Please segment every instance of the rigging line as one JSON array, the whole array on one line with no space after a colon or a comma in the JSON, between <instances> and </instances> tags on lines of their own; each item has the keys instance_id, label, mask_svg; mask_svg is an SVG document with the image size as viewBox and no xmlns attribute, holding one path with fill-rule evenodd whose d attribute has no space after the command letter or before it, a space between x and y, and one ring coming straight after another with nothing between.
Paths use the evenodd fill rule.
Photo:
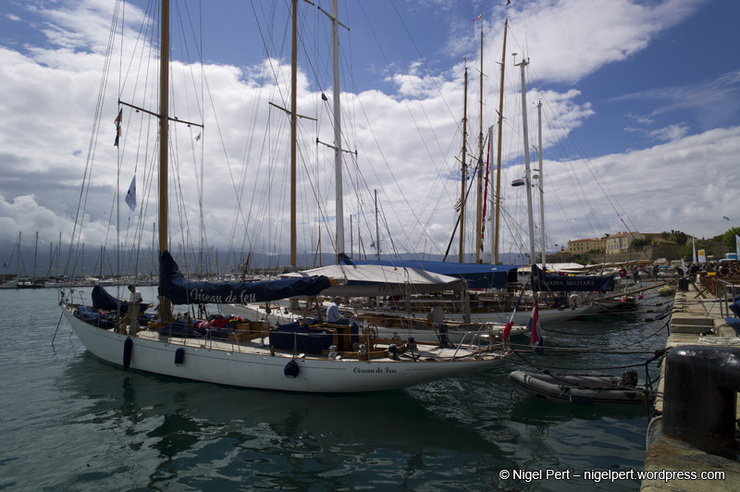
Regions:
<instances>
[{"instance_id":1,"label":"rigging line","mask_svg":"<svg viewBox=\"0 0 740 492\"><path fill-rule=\"evenodd\" d=\"M421 226L422 222L418 216L416 216L416 213L417 207L413 207L409 210L411 210L417 223ZM364 112L364 107L363 109L363 113L365 114L365 118L372 133L373 130L366 112ZM351 71L349 77L352 82L353 86L356 86L354 82L353 74ZM434 207L438 207L440 206L440 202L438 201L433 202L435 203ZM376 139L376 146L379 150L380 149L379 145L377 143L377 137ZM357 100L361 107L362 103L361 100ZM405 230L409 229L408 228L408 227L401 226ZM376 174L373 167L372 169L376 176L377 176L377 172ZM385 160L386 166L388 166L388 162L386 161ZM431 210L428 212L433 215ZM428 153L429 149L425 147ZM401 190L401 194L403 197L403 194ZM362 147L361 143L360 142L360 147ZM423 210L426 207L422 207ZM433 159L432 162L434 162ZM382 150L381 153L382 155Z\"/></svg>"},{"instance_id":2,"label":"rigging line","mask_svg":"<svg viewBox=\"0 0 740 492\"><path fill-rule=\"evenodd\" d=\"M104 98L106 90L115 36L115 31L118 21L121 3L117 1L111 23L104 61L103 71L100 82L99 89L91 132L84 172L80 188L73 229L71 235L64 271L70 275L76 267L76 241L78 247L81 240L85 208L92 178L92 169L100 124Z\"/></svg>"},{"instance_id":3,"label":"rigging line","mask_svg":"<svg viewBox=\"0 0 740 492\"><path fill-rule=\"evenodd\" d=\"M192 159L196 190L196 196L198 197L199 235L199 247L200 251L204 251L208 250L208 244L205 227L204 206L204 188L203 175L198 173L197 159ZM187 60L191 59L190 51L182 15L182 10L176 8L179 29L183 41L183 45ZM193 91L199 116L203 121L203 108L201 97L197 91ZM205 72L202 68L202 50L197 44L196 39L196 52L199 56L201 61L201 89L207 82L205 76ZM184 63L189 70L193 88L197 87L196 78L194 72L194 63ZM196 156L195 139L192 135L192 127L190 133L190 149L193 156ZM185 8L187 15L188 24L190 27L190 32L194 33L192 18L186 4ZM193 118L189 110L190 106L186 104L187 114L187 120L192 122ZM171 103L174 109L177 102L177 98L173 98ZM201 157L204 155L203 152L204 144L201 144ZM177 135L177 125L175 125L175 132ZM202 168L203 159L201 158L201 170ZM203 129L200 133L204 133Z\"/></svg>"},{"instance_id":4,"label":"rigging line","mask_svg":"<svg viewBox=\"0 0 740 492\"><path fill-rule=\"evenodd\" d=\"M413 46L426 70L429 75L433 85L441 97L443 92L437 83L437 78L432 75L432 72L426 61L426 57L423 56L404 21L397 9L395 3L391 2L391 6L409 38ZM455 119L454 112L448 104L446 100L442 96L442 100L450 116Z\"/></svg>"},{"instance_id":5,"label":"rigging line","mask_svg":"<svg viewBox=\"0 0 740 492\"><path fill-rule=\"evenodd\" d=\"M587 156L579 140L573 135L567 135L568 140L572 140L572 142L577 151L586 164L589 171L599 185L610 204L624 226L629 230L634 230L634 224L632 224L632 228L625 223L623 215L626 215L624 208L620 205L613 192L609 189L608 185L595 167ZM534 83L539 85L539 81L535 79ZM546 94L543 89L543 94Z\"/></svg>"},{"instance_id":6,"label":"rigging line","mask_svg":"<svg viewBox=\"0 0 740 492\"><path fill-rule=\"evenodd\" d=\"M253 187L258 186L256 180L249 180L250 158L255 140L254 131L250 131L248 135L242 160L243 164L240 179L240 184L238 188L238 196L244 196L246 189L246 185L251 182ZM232 236L236 236L236 231L240 218L244 228L244 234L243 245L246 241L255 205L256 192L254 187L250 196L246 217L243 213L234 215L232 223ZM257 91L257 97L252 109L252 113L250 128L256 128L260 112L262 97L264 90L260 85ZM260 153L257 159L257 170L256 174L258 175L264 153L264 145L265 141L263 140ZM268 109L267 115L266 128L271 128L271 113ZM250 240L250 249L254 249L254 240ZM263 71L265 66L261 64ZM267 137L267 131L264 135Z\"/></svg>"},{"instance_id":7,"label":"rigging line","mask_svg":"<svg viewBox=\"0 0 740 492\"><path fill-rule=\"evenodd\" d=\"M586 205L586 200L581 192L583 190L592 191L590 186L583 181L583 176L579 173L575 173L573 166L573 161L570 159L564 162L567 171L573 181L580 183L581 187L573 187L571 191L573 191L577 201L581 208L585 213L584 217L592 231L606 230L604 224L599 220L599 224L594 223L593 220L598 220L600 215L596 213L587 213L593 208ZM561 138L556 142L564 156L571 155L564 149L564 143L570 142L570 137L561 124L559 128L553 129L555 133L561 133ZM564 218L569 222L569 218L558 195L554 193L553 198L560 207ZM594 195L587 197L589 203L600 203ZM542 97L545 99L547 109L551 108L550 100L546 97ZM553 128L549 124L550 118L548 121L548 128ZM556 121L562 121L556 116ZM557 112L553 111L551 113L557 115Z\"/></svg>"},{"instance_id":8,"label":"rigging line","mask_svg":"<svg viewBox=\"0 0 740 492\"><path fill-rule=\"evenodd\" d=\"M412 207L408 199L404 193L400 184L393 173L387 158L386 158L384 153L378 142L377 136L372 126L368 124L368 128L372 136L382 160L389 171L391 171L390 175L394 184L399 191L399 194L419 226L422 226L423 233L428 239L432 239L427 230L423 227L416 210L417 207ZM358 102L367 122L371 121L370 120L364 106L358 97ZM373 167L373 171L376 176L375 170Z\"/></svg>"},{"instance_id":9,"label":"rigging line","mask_svg":"<svg viewBox=\"0 0 740 492\"><path fill-rule=\"evenodd\" d=\"M418 225L426 232L416 212L416 207L411 207L400 186L398 186L399 192L409 207ZM361 4L360 3L360 8L370 29L373 34L376 43L380 48L380 44L374 29L368 18L366 13ZM428 148L425 143L424 148L429 158L430 162L434 163L438 175L442 174L438 168L435 160L430 152L429 148ZM393 75L395 77L392 64L390 64L384 52L381 48L381 52L386 63L386 67ZM370 121L363 107L363 112L373 135L378 149L380 148L373 130L369 123ZM417 123L407 103L406 108L415 124L417 132L421 133ZM383 156L384 161L387 167L389 167L387 159ZM440 147L439 151L441 155L445 155L445 154ZM454 118L453 120L458 127L459 130L459 124ZM394 183L395 181L397 186L398 184L394 175ZM431 127L433 132L433 125L430 124L430 129ZM363 102L359 101L361 107ZM436 139L434 140L438 142L440 140ZM427 238L431 240L431 236ZM449 114L452 114L451 110Z\"/></svg>"}]
</instances>

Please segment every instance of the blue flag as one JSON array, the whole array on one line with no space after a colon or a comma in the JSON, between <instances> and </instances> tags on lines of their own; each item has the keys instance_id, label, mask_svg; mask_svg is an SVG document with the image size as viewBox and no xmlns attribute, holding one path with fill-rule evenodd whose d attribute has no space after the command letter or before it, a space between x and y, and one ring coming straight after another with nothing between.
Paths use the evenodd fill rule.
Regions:
<instances>
[{"instance_id":1,"label":"blue flag","mask_svg":"<svg viewBox=\"0 0 740 492\"><path fill-rule=\"evenodd\" d=\"M136 201L136 191L135 174L131 182L130 186L126 194L125 198L125 202L129 207L131 211L135 210L137 204Z\"/></svg>"}]
</instances>

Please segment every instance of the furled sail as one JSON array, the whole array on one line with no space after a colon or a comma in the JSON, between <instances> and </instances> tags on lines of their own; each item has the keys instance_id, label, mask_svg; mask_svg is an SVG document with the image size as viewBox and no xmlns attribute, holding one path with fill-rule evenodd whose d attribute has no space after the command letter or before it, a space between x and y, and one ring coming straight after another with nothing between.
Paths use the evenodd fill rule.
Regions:
<instances>
[{"instance_id":1,"label":"furled sail","mask_svg":"<svg viewBox=\"0 0 740 492\"><path fill-rule=\"evenodd\" d=\"M317 276L305 278L289 278L251 282L231 282L217 283L188 281L181 273L177 264L168 251L163 251L160 257L160 295L163 295L174 304L222 303L243 303L260 302L287 298L297 296L311 296L316 295L331 285L330 279L325 276Z\"/></svg>"},{"instance_id":2,"label":"furled sail","mask_svg":"<svg viewBox=\"0 0 740 492\"><path fill-rule=\"evenodd\" d=\"M614 279L612 276L580 275L571 276L567 275L549 274L539 268L535 265L532 266L532 275L533 287L535 291L544 292L550 291L561 292L565 291L576 292L609 291L614 290Z\"/></svg>"}]
</instances>

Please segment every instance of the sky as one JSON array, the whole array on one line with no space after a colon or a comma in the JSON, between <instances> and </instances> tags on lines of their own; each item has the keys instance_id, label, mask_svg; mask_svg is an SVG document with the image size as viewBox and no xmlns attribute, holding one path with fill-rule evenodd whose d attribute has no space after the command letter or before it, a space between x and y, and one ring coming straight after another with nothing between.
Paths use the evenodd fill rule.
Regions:
<instances>
[{"instance_id":1,"label":"sky","mask_svg":"<svg viewBox=\"0 0 740 492\"><path fill-rule=\"evenodd\" d=\"M509 183L525 174L520 62L524 59L530 158L535 178L535 235L540 240L539 197L543 198L547 250L559 250L567 241L627 231L654 232L677 230L699 237L712 237L739 225L740 85L740 3L727 0L523 0L499 1L413 0L339 1L340 45L345 252L373 254L378 231L382 253L442 254L448 249L457 259L456 210L460 194L465 69L468 73L466 153L477 160L479 127L494 127L491 165L495 165L504 20L509 20L504 72L501 202L502 251L529 250L525 189ZM157 9L141 0L116 11L115 40L108 50L115 0L6 0L0 4L0 148L0 244L16 244L20 232L27 246L38 231L40 244L68 243L73 236L91 248L118 243L152 245L156 208L145 204L156 188L154 144L141 143L156 132L156 122L144 113L117 104L118 99L156 112L156 63L148 33L156 31ZM285 252L288 242L288 117L278 108L290 105L288 2L222 2L173 2L171 117L204 124L204 128L174 122L171 212L171 249L183 246L269 253ZM335 250L334 151L315 141L333 143L330 24L318 8L299 1L298 113L309 117L298 120L298 248L305 261L315 251ZM474 260L475 187L465 205L465 261ZM135 174L138 206L131 212L122 201ZM123 108L122 145L114 148L115 116ZM480 110L481 27L483 31L483 114ZM542 170L540 164L537 103L541 103ZM488 255L491 226L487 224L483 249ZM329 0L314 2L330 12Z\"/></svg>"}]
</instances>

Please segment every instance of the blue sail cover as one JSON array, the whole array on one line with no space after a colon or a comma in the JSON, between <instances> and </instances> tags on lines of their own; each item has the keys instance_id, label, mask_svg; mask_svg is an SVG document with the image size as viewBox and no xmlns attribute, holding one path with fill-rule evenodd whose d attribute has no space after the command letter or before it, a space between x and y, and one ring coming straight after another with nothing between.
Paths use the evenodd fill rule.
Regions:
<instances>
[{"instance_id":1,"label":"blue sail cover","mask_svg":"<svg viewBox=\"0 0 740 492\"><path fill-rule=\"evenodd\" d=\"M507 282L517 282L516 270L519 266L510 265L471 264L465 263L451 263L436 261L412 260L353 260L345 258L341 261L346 264L365 265L376 265L391 266L401 268L412 268L463 279L467 282L467 287L472 289L505 288Z\"/></svg>"},{"instance_id":2,"label":"blue sail cover","mask_svg":"<svg viewBox=\"0 0 740 492\"><path fill-rule=\"evenodd\" d=\"M532 272L533 290L545 292L550 291L559 292L568 291L575 292L612 291L614 288L614 277L610 276L584 275L578 275L574 276L551 274L546 273L535 265L533 265Z\"/></svg>"},{"instance_id":3,"label":"blue sail cover","mask_svg":"<svg viewBox=\"0 0 740 492\"><path fill-rule=\"evenodd\" d=\"M311 296L316 295L331 285L329 277L319 276L307 278L290 278L252 282L213 283L205 282L193 282L187 281L180 271L178 266L168 251L163 251L160 257L160 279L159 292L174 304L225 303L243 304L281 299L297 296Z\"/></svg>"},{"instance_id":4,"label":"blue sail cover","mask_svg":"<svg viewBox=\"0 0 740 492\"><path fill-rule=\"evenodd\" d=\"M93 308L108 311L116 311L120 308L120 313L126 313L128 309L128 302L116 298L107 292L105 288L100 285L95 285L92 291L92 296ZM151 305L146 303L140 303L140 312L146 311Z\"/></svg>"}]
</instances>

